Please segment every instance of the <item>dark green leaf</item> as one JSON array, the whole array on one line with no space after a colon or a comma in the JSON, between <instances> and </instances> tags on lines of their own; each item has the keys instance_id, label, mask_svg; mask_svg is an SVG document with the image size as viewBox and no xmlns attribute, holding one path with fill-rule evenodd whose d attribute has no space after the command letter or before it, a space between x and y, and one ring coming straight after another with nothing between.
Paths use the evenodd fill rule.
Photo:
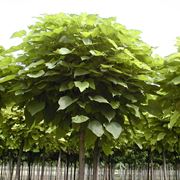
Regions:
<instances>
[{"instance_id":1,"label":"dark green leaf","mask_svg":"<svg viewBox=\"0 0 180 180\"><path fill-rule=\"evenodd\" d=\"M26 107L28 111L29 111L32 116L33 116L37 113L41 111L45 108L45 102L41 102L34 100L35 101L30 101L32 102L28 103Z\"/></svg>"}]
</instances>

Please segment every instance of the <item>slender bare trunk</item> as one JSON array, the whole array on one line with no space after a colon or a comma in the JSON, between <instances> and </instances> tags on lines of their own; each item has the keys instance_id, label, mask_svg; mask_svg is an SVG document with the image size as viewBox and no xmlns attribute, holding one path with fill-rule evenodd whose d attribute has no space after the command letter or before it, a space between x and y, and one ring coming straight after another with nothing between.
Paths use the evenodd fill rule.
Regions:
<instances>
[{"instance_id":1,"label":"slender bare trunk","mask_svg":"<svg viewBox=\"0 0 180 180\"><path fill-rule=\"evenodd\" d=\"M43 180L44 178L45 164L45 156L43 151L42 162L41 171L41 175L40 180Z\"/></svg>"},{"instance_id":2,"label":"slender bare trunk","mask_svg":"<svg viewBox=\"0 0 180 180\"><path fill-rule=\"evenodd\" d=\"M166 160L166 156L164 148L163 150L163 170L164 180L167 180L167 173Z\"/></svg>"},{"instance_id":3,"label":"slender bare trunk","mask_svg":"<svg viewBox=\"0 0 180 180\"><path fill-rule=\"evenodd\" d=\"M76 160L74 163L74 176L73 180L76 180Z\"/></svg>"},{"instance_id":4,"label":"slender bare trunk","mask_svg":"<svg viewBox=\"0 0 180 180\"><path fill-rule=\"evenodd\" d=\"M99 139L97 139L95 143L94 151L93 156L93 180L99 180L98 174L99 168L99 158L100 154L99 149Z\"/></svg>"},{"instance_id":5,"label":"slender bare trunk","mask_svg":"<svg viewBox=\"0 0 180 180\"><path fill-rule=\"evenodd\" d=\"M60 177L61 173L60 174L61 170L61 150L58 155L57 165L56 170L56 180L61 180L61 175Z\"/></svg>"},{"instance_id":6,"label":"slender bare trunk","mask_svg":"<svg viewBox=\"0 0 180 180\"><path fill-rule=\"evenodd\" d=\"M21 168L21 160L23 152L23 150L24 142L22 141L20 145L20 147L17 161L16 174L15 180L20 180L21 178L20 174Z\"/></svg>"},{"instance_id":7,"label":"slender bare trunk","mask_svg":"<svg viewBox=\"0 0 180 180\"><path fill-rule=\"evenodd\" d=\"M84 143L85 139L85 134L84 129L82 126L80 129L80 134L79 141L80 139L79 150L79 180L84 180L85 164L85 147L84 145L85 141Z\"/></svg>"}]
</instances>

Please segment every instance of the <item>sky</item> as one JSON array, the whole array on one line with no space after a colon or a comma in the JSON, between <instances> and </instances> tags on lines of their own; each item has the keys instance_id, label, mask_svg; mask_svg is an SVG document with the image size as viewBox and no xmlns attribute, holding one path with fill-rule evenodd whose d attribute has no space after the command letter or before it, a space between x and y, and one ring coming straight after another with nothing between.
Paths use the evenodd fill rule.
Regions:
<instances>
[{"instance_id":1,"label":"sky","mask_svg":"<svg viewBox=\"0 0 180 180\"><path fill-rule=\"evenodd\" d=\"M0 44L7 48L18 43L17 39L10 39L10 36L16 31L24 29L29 25L36 21L35 17L36 17L42 14L50 14L62 12L69 13L74 13L79 14L83 12L98 14L102 17L116 17L118 22L124 25L129 29L136 29L142 31L141 39L155 48L154 52L162 56L166 56L176 51L176 47L174 46L176 41L176 37L180 35L180 0L0 0Z\"/></svg>"}]
</instances>

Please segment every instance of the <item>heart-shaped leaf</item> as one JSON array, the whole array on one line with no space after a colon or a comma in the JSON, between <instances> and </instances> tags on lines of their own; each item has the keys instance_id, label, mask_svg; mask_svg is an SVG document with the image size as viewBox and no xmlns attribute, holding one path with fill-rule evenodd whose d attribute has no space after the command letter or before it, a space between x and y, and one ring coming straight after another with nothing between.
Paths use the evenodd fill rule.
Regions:
<instances>
[{"instance_id":1,"label":"heart-shaped leaf","mask_svg":"<svg viewBox=\"0 0 180 180\"><path fill-rule=\"evenodd\" d=\"M64 96L60 98L58 102L59 106L58 110L64 110L65 109L72 104L78 100L76 97L76 99L72 99L72 98L68 96Z\"/></svg>"}]
</instances>

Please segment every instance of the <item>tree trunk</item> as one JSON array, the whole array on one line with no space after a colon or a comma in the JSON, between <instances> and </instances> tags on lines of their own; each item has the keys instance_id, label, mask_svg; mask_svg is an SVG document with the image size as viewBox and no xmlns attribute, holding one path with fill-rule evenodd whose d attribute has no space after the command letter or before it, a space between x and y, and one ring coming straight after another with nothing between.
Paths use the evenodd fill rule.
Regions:
<instances>
[{"instance_id":1,"label":"tree trunk","mask_svg":"<svg viewBox=\"0 0 180 180\"><path fill-rule=\"evenodd\" d=\"M41 171L41 175L40 180L43 180L44 179L44 175L45 165L45 156L43 151L42 162Z\"/></svg>"},{"instance_id":2,"label":"tree trunk","mask_svg":"<svg viewBox=\"0 0 180 180\"><path fill-rule=\"evenodd\" d=\"M10 156L9 164L9 168L10 176L10 180L14 179L13 178L14 164L14 162L12 158Z\"/></svg>"},{"instance_id":3,"label":"tree trunk","mask_svg":"<svg viewBox=\"0 0 180 180\"><path fill-rule=\"evenodd\" d=\"M27 180L31 180L31 163L32 162L28 161L28 176Z\"/></svg>"},{"instance_id":4,"label":"tree trunk","mask_svg":"<svg viewBox=\"0 0 180 180\"><path fill-rule=\"evenodd\" d=\"M164 148L163 150L163 172L164 180L167 180L167 174L166 161L166 156Z\"/></svg>"},{"instance_id":5,"label":"tree trunk","mask_svg":"<svg viewBox=\"0 0 180 180\"><path fill-rule=\"evenodd\" d=\"M17 161L16 173L16 177L15 180L20 180L21 178L20 174L21 168L21 157L22 159L23 150L24 142L22 141L20 145L20 147Z\"/></svg>"},{"instance_id":6,"label":"tree trunk","mask_svg":"<svg viewBox=\"0 0 180 180\"><path fill-rule=\"evenodd\" d=\"M85 147L84 145L85 141L84 143L85 139L85 134L84 129L82 126L80 129L80 134L79 141L80 139L79 148L79 180L84 180L85 164Z\"/></svg>"},{"instance_id":7,"label":"tree trunk","mask_svg":"<svg viewBox=\"0 0 180 180\"><path fill-rule=\"evenodd\" d=\"M76 180L76 160L74 163L74 176L73 180Z\"/></svg>"},{"instance_id":8,"label":"tree trunk","mask_svg":"<svg viewBox=\"0 0 180 180\"><path fill-rule=\"evenodd\" d=\"M61 180L61 176L60 178L61 172L60 174L61 168L61 152L60 150L58 157L56 171L56 180Z\"/></svg>"},{"instance_id":9,"label":"tree trunk","mask_svg":"<svg viewBox=\"0 0 180 180\"><path fill-rule=\"evenodd\" d=\"M69 154L67 154L66 157L66 180L70 179L68 178L69 176Z\"/></svg>"},{"instance_id":10,"label":"tree trunk","mask_svg":"<svg viewBox=\"0 0 180 180\"><path fill-rule=\"evenodd\" d=\"M95 143L94 151L93 156L93 180L99 180L98 174L99 168L99 157L100 159L99 155L100 157L99 144L99 139L97 139Z\"/></svg>"},{"instance_id":11,"label":"tree trunk","mask_svg":"<svg viewBox=\"0 0 180 180\"><path fill-rule=\"evenodd\" d=\"M73 180L73 165L71 161L70 166L70 180Z\"/></svg>"},{"instance_id":12,"label":"tree trunk","mask_svg":"<svg viewBox=\"0 0 180 180\"><path fill-rule=\"evenodd\" d=\"M151 151L150 153L150 163L151 171L150 176L150 180L153 180L154 175L153 172L153 156Z\"/></svg>"},{"instance_id":13,"label":"tree trunk","mask_svg":"<svg viewBox=\"0 0 180 180\"><path fill-rule=\"evenodd\" d=\"M147 173L147 180L150 180L149 176L150 178L150 150L148 150L148 160L147 158L148 162Z\"/></svg>"},{"instance_id":14,"label":"tree trunk","mask_svg":"<svg viewBox=\"0 0 180 180\"><path fill-rule=\"evenodd\" d=\"M22 180L24 171L24 163L22 163L21 170L21 180Z\"/></svg>"}]
</instances>

